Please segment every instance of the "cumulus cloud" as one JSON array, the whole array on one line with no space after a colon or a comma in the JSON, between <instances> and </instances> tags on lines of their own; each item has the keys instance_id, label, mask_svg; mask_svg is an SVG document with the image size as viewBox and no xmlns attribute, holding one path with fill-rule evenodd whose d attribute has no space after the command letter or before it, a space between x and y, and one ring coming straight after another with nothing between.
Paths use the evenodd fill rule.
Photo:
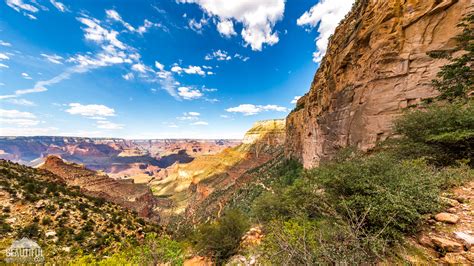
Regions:
<instances>
[{"instance_id":1,"label":"cumulus cloud","mask_svg":"<svg viewBox=\"0 0 474 266\"><path fill-rule=\"evenodd\" d=\"M218 32L222 35L226 37L230 37L235 35L237 34L234 29L234 26L232 20L225 20L218 22L217 27Z\"/></svg>"},{"instance_id":2,"label":"cumulus cloud","mask_svg":"<svg viewBox=\"0 0 474 266\"><path fill-rule=\"evenodd\" d=\"M296 21L299 26L306 26L310 28L317 28L318 36L316 39L316 46L317 50L313 55L313 60L316 62L320 62L325 55L330 37L334 32L339 23L350 10L355 0L340 0L336 1L326 0L322 0L307 11Z\"/></svg>"},{"instance_id":3,"label":"cumulus cloud","mask_svg":"<svg viewBox=\"0 0 474 266\"><path fill-rule=\"evenodd\" d=\"M69 103L69 108L65 111L73 115L79 115L91 118L94 117L108 117L115 116L115 110L112 108L108 107L104 105L93 104L89 105L83 105L79 103Z\"/></svg>"},{"instance_id":4,"label":"cumulus cloud","mask_svg":"<svg viewBox=\"0 0 474 266\"><path fill-rule=\"evenodd\" d=\"M204 18L199 19L201 20L190 19L188 22L188 27L192 30L198 33L202 33L203 28L207 25L208 25L208 20Z\"/></svg>"},{"instance_id":5,"label":"cumulus cloud","mask_svg":"<svg viewBox=\"0 0 474 266\"><path fill-rule=\"evenodd\" d=\"M219 23L223 23L229 26L227 21L234 21L243 25L241 34L243 39L246 44L251 46L252 50L257 51L261 51L264 45L274 45L279 41L278 34L272 30L276 23L283 18L285 6L285 0L265 0L243 1L209 0L176 0L181 3L193 3L197 4L210 16L216 17L219 21Z\"/></svg>"},{"instance_id":6,"label":"cumulus cloud","mask_svg":"<svg viewBox=\"0 0 474 266\"><path fill-rule=\"evenodd\" d=\"M287 112L289 111L288 108L280 106L274 105L263 105L243 104L239 105L239 106L226 109L227 112L234 113L241 113L246 116L250 116L258 114L262 112L268 111Z\"/></svg>"},{"instance_id":7,"label":"cumulus cloud","mask_svg":"<svg viewBox=\"0 0 474 266\"><path fill-rule=\"evenodd\" d=\"M171 71L180 74L184 72L184 73L192 75L192 74L196 74L201 76L205 76L206 74L206 72L199 66L193 66L191 65L186 68L184 68L176 64L171 68Z\"/></svg>"},{"instance_id":8,"label":"cumulus cloud","mask_svg":"<svg viewBox=\"0 0 474 266\"><path fill-rule=\"evenodd\" d=\"M187 100L191 100L201 98L203 95L203 93L197 89L193 89L188 87L179 87L178 90L178 95L184 99Z\"/></svg>"},{"instance_id":9,"label":"cumulus cloud","mask_svg":"<svg viewBox=\"0 0 474 266\"><path fill-rule=\"evenodd\" d=\"M211 53L206 55L204 59L208 61L211 60L215 59L219 61L227 61L232 59L232 57L227 54L229 53L224 50L220 50L214 51Z\"/></svg>"},{"instance_id":10,"label":"cumulus cloud","mask_svg":"<svg viewBox=\"0 0 474 266\"><path fill-rule=\"evenodd\" d=\"M126 80L130 80L134 79L134 74L132 73L128 73L121 76Z\"/></svg>"},{"instance_id":11,"label":"cumulus cloud","mask_svg":"<svg viewBox=\"0 0 474 266\"><path fill-rule=\"evenodd\" d=\"M44 53L40 55L50 62L56 64L62 64L62 61L64 58L60 56L55 54L51 55L45 54Z\"/></svg>"},{"instance_id":12,"label":"cumulus cloud","mask_svg":"<svg viewBox=\"0 0 474 266\"><path fill-rule=\"evenodd\" d=\"M295 96L291 102L291 104L296 104L297 102L302 96Z\"/></svg>"},{"instance_id":13,"label":"cumulus cloud","mask_svg":"<svg viewBox=\"0 0 474 266\"><path fill-rule=\"evenodd\" d=\"M164 65L157 61L155 61L155 66L158 70L163 71L164 69Z\"/></svg>"}]
</instances>

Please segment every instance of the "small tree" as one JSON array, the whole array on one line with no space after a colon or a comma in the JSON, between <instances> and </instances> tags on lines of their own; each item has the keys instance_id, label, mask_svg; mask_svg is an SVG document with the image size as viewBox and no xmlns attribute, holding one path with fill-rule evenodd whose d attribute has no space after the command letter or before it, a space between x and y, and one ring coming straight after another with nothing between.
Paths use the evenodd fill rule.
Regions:
<instances>
[{"instance_id":1,"label":"small tree","mask_svg":"<svg viewBox=\"0 0 474 266\"><path fill-rule=\"evenodd\" d=\"M462 28L462 33L456 37L458 44L452 53L442 52L431 52L429 55L434 58L442 58L450 60L451 63L442 67L440 71L437 75L437 79L433 80L433 84L441 93L437 98L441 100L447 100L451 102L457 99L467 99L474 89L474 66L473 62L474 56L474 12L470 11L462 20L458 27ZM453 57L452 54L460 51L464 53L458 57Z\"/></svg>"},{"instance_id":2,"label":"small tree","mask_svg":"<svg viewBox=\"0 0 474 266\"><path fill-rule=\"evenodd\" d=\"M209 256L213 257L218 264L222 263L231 256L235 254L238 250L240 243L242 237L249 227L248 219L239 211L235 210L231 210L214 223L202 225L199 229L196 238L196 249L203 255Z\"/></svg>"}]
</instances>

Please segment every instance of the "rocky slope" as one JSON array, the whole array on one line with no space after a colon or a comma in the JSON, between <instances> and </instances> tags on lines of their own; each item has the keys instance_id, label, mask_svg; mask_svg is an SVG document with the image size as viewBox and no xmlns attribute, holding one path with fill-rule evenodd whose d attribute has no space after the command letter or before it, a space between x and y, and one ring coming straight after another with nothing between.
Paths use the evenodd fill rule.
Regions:
<instances>
[{"instance_id":1,"label":"rocky slope","mask_svg":"<svg viewBox=\"0 0 474 266\"><path fill-rule=\"evenodd\" d=\"M177 165L168 175L165 179L151 183L155 195L169 200L169 214L184 214L188 217L194 217L196 210L211 209L214 215L222 208L228 199L229 191L248 181L247 173L277 157L283 153L283 147L285 139L285 120L268 120L258 122L247 132L241 145L233 148L229 148L218 154L198 157L193 162L183 165ZM212 201L205 200L212 196Z\"/></svg>"},{"instance_id":2,"label":"rocky slope","mask_svg":"<svg viewBox=\"0 0 474 266\"><path fill-rule=\"evenodd\" d=\"M94 171L88 169L83 166L72 163L67 163L57 156L49 155L40 168L46 170L60 177L68 186L76 186L80 188L82 192L90 196L101 198L137 212L139 216L150 219L155 221L159 221L159 215L155 210L157 205L157 201L148 186L141 184L135 184L132 182L119 181L111 178L104 174L100 174Z\"/></svg>"},{"instance_id":3,"label":"rocky slope","mask_svg":"<svg viewBox=\"0 0 474 266\"><path fill-rule=\"evenodd\" d=\"M62 264L79 252L83 254L93 254L98 257L102 255L108 255L120 246L120 242L128 238L140 240L149 232L161 232L158 227L145 221L121 206L96 198L84 194L76 187L67 186L65 181L60 177L46 170L32 168L6 161L0 159L0 250L4 250L9 247L13 240L27 237L34 240L42 247L47 264ZM6 252L0 252L0 262L4 260Z\"/></svg>"},{"instance_id":4,"label":"rocky slope","mask_svg":"<svg viewBox=\"0 0 474 266\"><path fill-rule=\"evenodd\" d=\"M298 101L296 109L288 116L286 128L287 135L286 156L300 160L306 168L316 166L322 161L332 157L341 147L356 146L363 150L369 150L377 143L392 135L392 122L406 107L415 105L422 100L438 94L431 85L431 81L445 61L430 58L427 53L434 51L453 49L455 42L454 37L460 32L456 26L469 6L473 4L472 0L360 0L352 11L337 29L330 42L327 53L314 78L309 92Z\"/></svg>"}]
</instances>

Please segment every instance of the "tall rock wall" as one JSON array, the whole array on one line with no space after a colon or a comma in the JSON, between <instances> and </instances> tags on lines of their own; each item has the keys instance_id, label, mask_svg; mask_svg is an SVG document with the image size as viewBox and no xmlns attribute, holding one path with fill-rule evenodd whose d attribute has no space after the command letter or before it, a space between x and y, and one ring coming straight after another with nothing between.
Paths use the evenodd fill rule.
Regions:
<instances>
[{"instance_id":1,"label":"tall rock wall","mask_svg":"<svg viewBox=\"0 0 474 266\"><path fill-rule=\"evenodd\" d=\"M287 117L286 130L286 156L298 159L307 167L313 167L330 158L341 148L354 145L363 150L369 150L378 142L384 140L392 134L392 123L405 107L419 103L422 99L434 96L438 93L430 84L445 61L430 58L426 52L438 50L450 50L457 44L454 38L460 31L456 26L462 17L474 3L474 0L360 0L357 6L339 26L330 42L327 54L315 76L309 92L298 101L296 109Z\"/></svg>"}]
</instances>

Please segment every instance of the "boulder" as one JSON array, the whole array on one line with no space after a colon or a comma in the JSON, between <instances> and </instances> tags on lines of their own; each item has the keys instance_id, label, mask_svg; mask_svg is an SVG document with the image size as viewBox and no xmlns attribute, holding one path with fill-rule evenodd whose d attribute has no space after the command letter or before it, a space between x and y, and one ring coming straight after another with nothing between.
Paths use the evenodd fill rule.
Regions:
<instances>
[{"instance_id":1,"label":"boulder","mask_svg":"<svg viewBox=\"0 0 474 266\"><path fill-rule=\"evenodd\" d=\"M439 221L440 222L451 224L455 224L458 223L460 218L457 215L448 213L440 213L435 216L435 220Z\"/></svg>"},{"instance_id":2,"label":"boulder","mask_svg":"<svg viewBox=\"0 0 474 266\"><path fill-rule=\"evenodd\" d=\"M436 247L446 252L454 252L454 253L463 251L463 245L457 242L447 239L440 237L432 237L431 240L432 242L435 246Z\"/></svg>"},{"instance_id":3,"label":"boulder","mask_svg":"<svg viewBox=\"0 0 474 266\"><path fill-rule=\"evenodd\" d=\"M474 244L474 236L471 235L467 233L463 232L455 232L454 234L455 238L461 240L464 244L467 250L469 250Z\"/></svg>"},{"instance_id":4,"label":"boulder","mask_svg":"<svg viewBox=\"0 0 474 266\"><path fill-rule=\"evenodd\" d=\"M460 204L457 200L445 197L440 197L441 201L450 207L456 207Z\"/></svg>"}]
</instances>

